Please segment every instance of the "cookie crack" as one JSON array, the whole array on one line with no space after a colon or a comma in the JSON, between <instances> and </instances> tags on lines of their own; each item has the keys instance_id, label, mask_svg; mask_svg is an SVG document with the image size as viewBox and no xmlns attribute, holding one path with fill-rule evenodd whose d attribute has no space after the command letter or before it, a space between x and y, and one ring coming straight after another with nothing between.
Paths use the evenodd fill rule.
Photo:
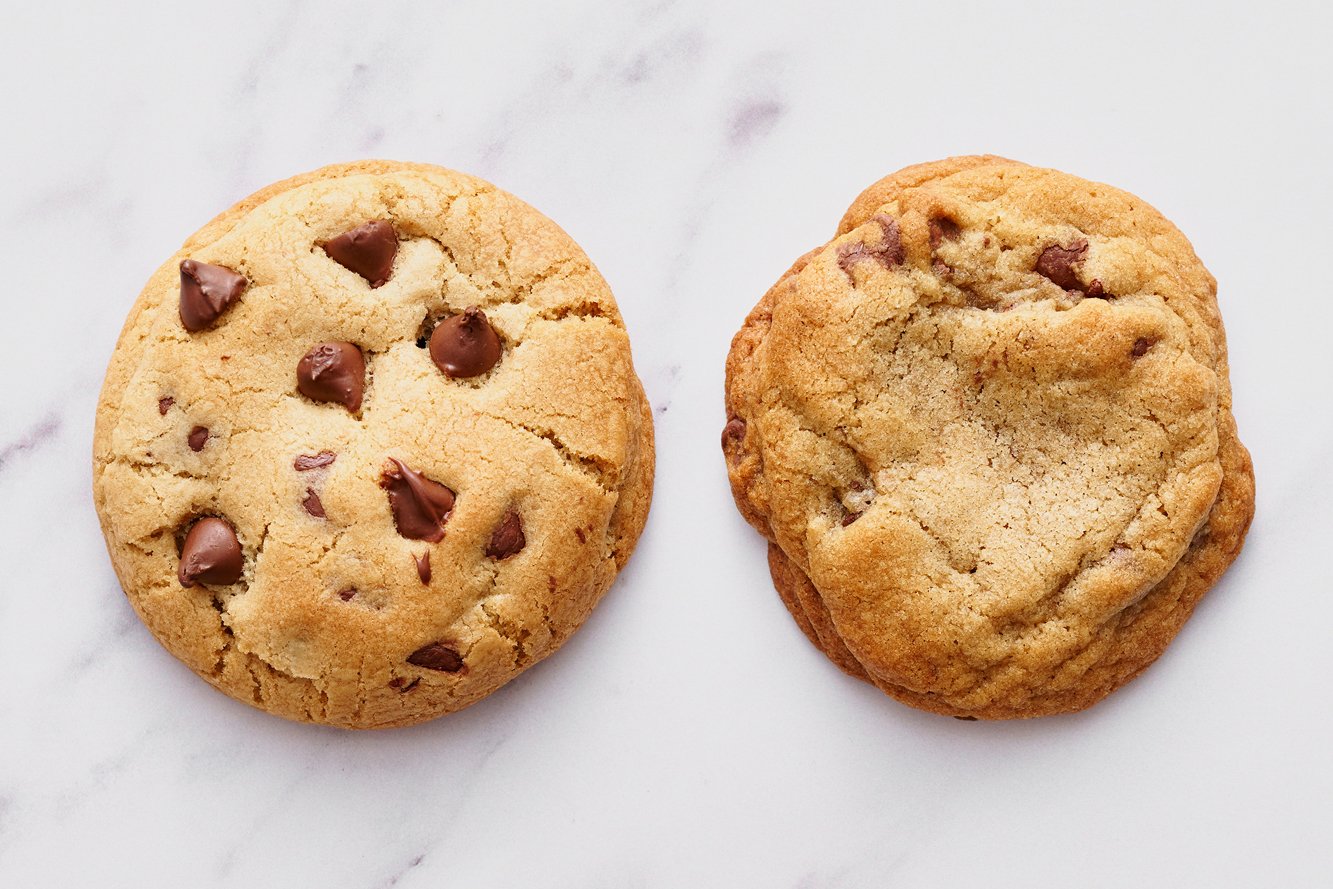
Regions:
<instances>
[{"instance_id":1,"label":"cookie crack","mask_svg":"<svg viewBox=\"0 0 1333 889\"><path fill-rule=\"evenodd\" d=\"M581 454L569 446L552 430L538 427L486 411L482 411L483 415L503 423L514 429L546 442L560 455L565 465L583 475L591 481L604 493L612 493L617 482L619 473L614 464L602 458Z\"/></svg>"}]
</instances>

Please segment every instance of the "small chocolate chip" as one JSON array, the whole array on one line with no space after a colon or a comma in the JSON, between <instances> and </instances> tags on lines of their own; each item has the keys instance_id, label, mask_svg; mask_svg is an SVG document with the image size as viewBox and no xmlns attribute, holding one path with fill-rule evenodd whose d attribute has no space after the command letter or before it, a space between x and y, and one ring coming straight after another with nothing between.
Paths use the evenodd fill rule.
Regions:
<instances>
[{"instance_id":1,"label":"small chocolate chip","mask_svg":"<svg viewBox=\"0 0 1333 889\"><path fill-rule=\"evenodd\" d=\"M194 523L185 537L178 568L178 579L183 587L192 587L197 582L215 585L224 585L233 583L240 579L243 567L243 554L234 529L227 521L214 517L206 517Z\"/></svg>"},{"instance_id":2,"label":"small chocolate chip","mask_svg":"<svg viewBox=\"0 0 1333 889\"><path fill-rule=\"evenodd\" d=\"M395 677L388 682L388 687L396 689L400 689L405 685L407 681L405 677Z\"/></svg>"},{"instance_id":3,"label":"small chocolate chip","mask_svg":"<svg viewBox=\"0 0 1333 889\"><path fill-rule=\"evenodd\" d=\"M1107 298L1110 296L1105 291L1104 287L1099 279L1094 279L1088 286L1084 296L1091 298Z\"/></svg>"},{"instance_id":4,"label":"small chocolate chip","mask_svg":"<svg viewBox=\"0 0 1333 889\"><path fill-rule=\"evenodd\" d=\"M350 342L324 342L311 347L297 365L297 385L300 392L315 401L338 403L347 408L349 412L356 413L361 407L365 383L365 363L359 348Z\"/></svg>"},{"instance_id":5,"label":"small chocolate chip","mask_svg":"<svg viewBox=\"0 0 1333 889\"><path fill-rule=\"evenodd\" d=\"M192 451L197 452L201 451L204 447L209 437L209 428L201 426L194 426L187 437L187 441L188 445Z\"/></svg>"},{"instance_id":6,"label":"small chocolate chip","mask_svg":"<svg viewBox=\"0 0 1333 889\"><path fill-rule=\"evenodd\" d=\"M501 359L502 347L499 337L481 309L473 306L461 313L444 319L437 324L430 337L429 348L432 359L445 374L452 378L468 378L478 376L490 370Z\"/></svg>"},{"instance_id":7,"label":"small chocolate chip","mask_svg":"<svg viewBox=\"0 0 1333 889\"><path fill-rule=\"evenodd\" d=\"M158 408L160 415L165 415L174 403L174 398L168 396L159 399L158 404Z\"/></svg>"},{"instance_id":8,"label":"small chocolate chip","mask_svg":"<svg viewBox=\"0 0 1333 889\"><path fill-rule=\"evenodd\" d=\"M349 601L355 597L357 593L357 589L350 587L341 591L337 594L341 600L345 602Z\"/></svg>"},{"instance_id":9,"label":"small chocolate chip","mask_svg":"<svg viewBox=\"0 0 1333 889\"><path fill-rule=\"evenodd\" d=\"M1139 358L1145 355L1154 344L1154 342L1146 338L1140 337L1135 340L1131 350L1131 354L1133 358Z\"/></svg>"},{"instance_id":10,"label":"small chocolate chip","mask_svg":"<svg viewBox=\"0 0 1333 889\"><path fill-rule=\"evenodd\" d=\"M574 532L580 544L586 544L586 535L583 529L579 527L574 528Z\"/></svg>"},{"instance_id":11,"label":"small chocolate chip","mask_svg":"<svg viewBox=\"0 0 1333 889\"><path fill-rule=\"evenodd\" d=\"M858 512L847 512L841 520L842 527L847 527L861 517L862 513Z\"/></svg>"},{"instance_id":12,"label":"small chocolate chip","mask_svg":"<svg viewBox=\"0 0 1333 889\"><path fill-rule=\"evenodd\" d=\"M422 584L429 584L432 576L432 571L430 561L430 552L428 551L419 556L413 555L414 560L419 578Z\"/></svg>"},{"instance_id":13,"label":"small chocolate chip","mask_svg":"<svg viewBox=\"0 0 1333 889\"><path fill-rule=\"evenodd\" d=\"M302 504L307 513L313 517L321 518L325 518L326 516L321 500L313 488L307 488L305 497Z\"/></svg>"},{"instance_id":14,"label":"small chocolate chip","mask_svg":"<svg viewBox=\"0 0 1333 889\"><path fill-rule=\"evenodd\" d=\"M973 716L954 716L955 719L962 721L977 721L977 717Z\"/></svg>"},{"instance_id":15,"label":"small chocolate chip","mask_svg":"<svg viewBox=\"0 0 1333 889\"><path fill-rule=\"evenodd\" d=\"M180 292L179 313L183 326L190 332L202 331L212 325L241 295L248 283L243 276L228 268L187 259L180 263Z\"/></svg>"},{"instance_id":16,"label":"small chocolate chip","mask_svg":"<svg viewBox=\"0 0 1333 889\"><path fill-rule=\"evenodd\" d=\"M947 217L937 216L929 220L929 238L932 249L937 248L943 240L957 241L961 234L961 230L957 222Z\"/></svg>"},{"instance_id":17,"label":"small chocolate chip","mask_svg":"<svg viewBox=\"0 0 1333 889\"><path fill-rule=\"evenodd\" d=\"M404 677L396 677L388 682L388 686L395 689L400 693L405 693L409 692L418 686L420 682L420 677L414 677L410 682Z\"/></svg>"},{"instance_id":18,"label":"small chocolate chip","mask_svg":"<svg viewBox=\"0 0 1333 889\"><path fill-rule=\"evenodd\" d=\"M1082 263L1088 251L1088 241L1080 238L1076 240L1068 247L1053 245L1046 247L1039 256L1035 266L1035 271L1066 290L1082 291L1084 288L1077 276L1075 267Z\"/></svg>"},{"instance_id":19,"label":"small chocolate chip","mask_svg":"<svg viewBox=\"0 0 1333 889\"><path fill-rule=\"evenodd\" d=\"M739 454L739 446L745 438L747 427L746 421L737 417L733 417L725 425L721 435L721 445L724 453L733 458Z\"/></svg>"},{"instance_id":20,"label":"small chocolate chip","mask_svg":"<svg viewBox=\"0 0 1333 889\"><path fill-rule=\"evenodd\" d=\"M882 228L882 237L877 245L868 245L862 242L843 244L838 251L838 264L850 278L853 265L864 260L875 260L888 269L903 263L905 259L905 252L901 239L901 234L897 221L884 214L878 214L872 218Z\"/></svg>"},{"instance_id":21,"label":"small chocolate chip","mask_svg":"<svg viewBox=\"0 0 1333 889\"><path fill-rule=\"evenodd\" d=\"M317 455L298 455L292 463L296 471L303 472L330 465L336 460L336 453L326 450L321 450Z\"/></svg>"},{"instance_id":22,"label":"small chocolate chip","mask_svg":"<svg viewBox=\"0 0 1333 889\"><path fill-rule=\"evenodd\" d=\"M509 558L522 550L526 543L520 515L516 511L510 510L504 514L502 519L493 532L485 552L488 557L498 560Z\"/></svg>"},{"instance_id":23,"label":"small chocolate chip","mask_svg":"<svg viewBox=\"0 0 1333 889\"><path fill-rule=\"evenodd\" d=\"M411 654L406 661L412 665L432 670L452 673L461 670L464 664L463 659L456 651L448 647L441 642L435 642L424 646Z\"/></svg>"},{"instance_id":24,"label":"small chocolate chip","mask_svg":"<svg viewBox=\"0 0 1333 889\"><path fill-rule=\"evenodd\" d=\"M391 465L386 465L380 483L387 491L390 506L398 532L405 538L437 542L444 537L444 525L453 509L455 494L451 489L414 471L395 458L390 458Z\"/></svg>"},{"instance_id":25,"label":"small chocolate chip","mask_svg":"<svg viewBox=\"0 0 1333 889\"><path fill-rule=\"evenodd\" d=\"M377 220L364 223L330 240L323 245L326 253L339 264L366 279L372 288L377 288L386 283L391 274L394 259L398 250L398 238L392 225L388 221Z\"/></svg>"}]
</instances>

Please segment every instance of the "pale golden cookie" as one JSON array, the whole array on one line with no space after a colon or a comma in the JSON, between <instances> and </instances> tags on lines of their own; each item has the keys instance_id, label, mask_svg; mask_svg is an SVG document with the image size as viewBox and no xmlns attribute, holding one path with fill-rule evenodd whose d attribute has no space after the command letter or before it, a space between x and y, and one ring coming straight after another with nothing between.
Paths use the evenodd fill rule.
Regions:
<instances>
[{"instance_id":1,"label":"pale golden cookie","mask_svg":"<svg viewBox=\"0 0 1333 889\"><path fill-rule=\"evenodd\" d=\"M237 699L284 717L355 728L407 725L459 709L485 696L558 648L588 615L631 554L649 511L654 459L651 415L632 364L626 332L609 288L580 248L550 220L509 194L475 178L429 165L371 161L324 168L265 188L210 222L155 273L132 310L110 363L98 408L94 448L94 496L113 564L134 609L165 647L213 685Z\"/></svg>"},{"instance_id":2,"label":"pale golden cookie","mask_svg":"<svg viewBox=\"0 0 1333 889\"><path fill-rule=\"evenodd\" d=\"M971 157L910 167L869 187L850 208L832 242L802 257L757 305L734 340L727 367L728 422L722 441L736 501L743 515L771 541L770 564L776 586L808 637L845 671L916 707L950 715L1005 719L1086 708L1137 674L1161 653L1201 597L1237 554L1253 511L1253 470L1231 418L1225 343L1212 280L1181 233L1142 200L1107 186L993 157Z\"/></svg>"}]
</instances>

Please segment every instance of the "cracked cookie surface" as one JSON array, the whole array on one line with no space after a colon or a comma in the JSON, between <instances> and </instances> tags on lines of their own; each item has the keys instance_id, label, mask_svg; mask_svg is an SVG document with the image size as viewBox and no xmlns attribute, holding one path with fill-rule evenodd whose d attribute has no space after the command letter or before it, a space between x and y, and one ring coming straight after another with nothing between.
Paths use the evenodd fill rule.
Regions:
<instances>
[{"instance_id":1,"label":"cracked cookie surface","mask_svg":"<svg viewBox=\"0 0 1333 889\"><path fill-rule=\"evenodd\" d=\"M654 460L651 414L632 365L628 338L610 290L591 262L562 230L528 205L476 178L429 165L363 162L325 168L266 188L211 221L155 273L132 309L111 360L98 408L94 445L94 497L113 564L134 609L162 643L203 678L238 699L287 718L358 728L407 725L459 709L487 695L553 651L583 622L629 557L649 512Z\"/></svg>"},{"instance_id":2,"label":"cracked cookie surface","mask_svg":"<svg viewBox=\"0 0 1333 889\"><path fill-rule=\"evenodd\" d=\"M844 670L915 706L949 715L1003 718L1041 715L1085 708L1133 677L1160 654L1198 601L1238 552L1253 509L1253 474L1232 420L1224 338L1212 280L1181 233L1138 198L1106 186L997 158L957 158L902 170L867 189L848 210L833 241L801 258L757 305L734 340L727 366L727 423L722 443L738 508L769 540L774 583L806 635Z\"/></svg>"}]
</instances>

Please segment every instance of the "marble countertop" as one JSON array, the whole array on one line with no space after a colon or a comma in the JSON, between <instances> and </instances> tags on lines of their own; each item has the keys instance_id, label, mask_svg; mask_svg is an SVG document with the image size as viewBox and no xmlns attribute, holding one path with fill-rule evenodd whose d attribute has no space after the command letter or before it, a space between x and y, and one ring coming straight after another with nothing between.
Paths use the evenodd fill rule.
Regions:
<instances>
[{"instance_id":1,"label":"marble countertop","mask_svg":"<svg viewBox=\"0 0 1333 889\"><path fill-rule=\"evenodd\" d=\"M5 413L0 421L0 676L0 885L7 887L401 886L706 887L1328 885L1333 788L1328 681L1333 672L1333 583L1323 558L1333 527L1329 247L1333 126L1318 85L1333 83L1327 4L1037 4L857 5L581 1L524 5L239 3L162 16L148 4L10 5L0 40ZM660 458L654 510L636 556L604 603L562 652L473 709L419 727L367 735L286 723L218 695L162 650L126 605L104 551L89 493L91 425L100 378L126 311L151 270L212 215L264 184L327 163L367 156L429 161L473 172L521 196L562 224L599 264L621 303L656 418ZM850 198L878 176L912 162L987 150L1116 184L1147 198L1184 229L1220 283L1240 430L1258 466L1258 514L1245 551L1163 658L1140 679L1087 713L1029 723L966 723L916 712L841 674L803 639L768 582L763 545L732 508L718 447L724 350L747 310L797 255L827 239Z\"/></svg>"}]
</instances>

